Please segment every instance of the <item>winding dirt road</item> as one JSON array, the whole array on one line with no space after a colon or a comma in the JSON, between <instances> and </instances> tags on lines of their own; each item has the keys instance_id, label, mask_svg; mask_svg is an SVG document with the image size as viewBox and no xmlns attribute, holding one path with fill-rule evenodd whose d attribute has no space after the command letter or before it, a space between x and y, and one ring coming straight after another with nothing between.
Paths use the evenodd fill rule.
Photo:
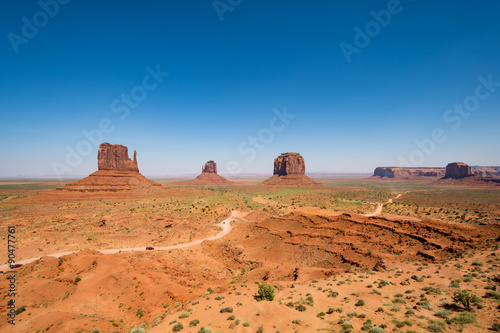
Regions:
<instances>
[{"instance_id":1,"label":"winding dirt road","mask_svg":"<svg viewBox=\"0 0 500 333\"><path fill-rule=\"evenodd\" d=\"M234 220L240 213L239 211L233 211L230 217L220 222L217 226L221 227L222 231L218 233L213 236L197 240L187 243L163 247L155 247L155 251L158 250L169 250L176 249L185 248L197 245L201 243L206 240L213 240L221 238L229 234L232 228L230 222ZM141 247L113 249L95 250L98 252L105 254L113 254L121 252L125 252L146 251L145 245ZM57 258L71 254L76 253L81 251L71 251L67 252L63 252L55 253L44 255L45 256L53 257ZM32 258L20 261L16 261L16 264L27 264L35 261L40 259L40 257ZM10 269L9 265L0 265L0 271L5 271Z\"/></svg>"},{"instance_id":2,"label":"winding dirt road","mask_svg":"<svg viewBox=\"0 0 500 333\"><path fill-rule=\"evenodd\" d=\"M383 209L384 204L393 203L393 200L397 199L402 196L402 194L398 194L395 198L387 199L389 200L385 203L381 203L377 204L376 210L374 212L367 214L363 214L363 216L368 217L377 216L381 214Z\"/></svg>"}]
</instances>

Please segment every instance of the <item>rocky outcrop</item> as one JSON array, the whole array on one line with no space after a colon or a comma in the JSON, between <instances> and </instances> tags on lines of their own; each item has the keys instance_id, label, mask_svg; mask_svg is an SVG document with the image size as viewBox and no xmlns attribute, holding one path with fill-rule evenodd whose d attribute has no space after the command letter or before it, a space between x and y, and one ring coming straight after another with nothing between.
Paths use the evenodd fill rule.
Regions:
<instances>
[{"instance_id":1,"label":"rocky outcrop","mask_svg":"<svg viewBox=\"0 0 500 333\"><path fill-rule=\"evenodd\" d=\"M209 160L202 168L202 173L212 173L217 174L217 167L216 163L212 160Z\"/></svg>"},{"instance_id":2,"label":"rocky outcrop","mask_svg":"<svg viewBox=\"0 0 500 333\"><path fill-rule=\"evenodd\" d=\"M274 160L274 167L273 176L265 181L261 184L275 186L291 186L316 187L322 185L305 175L305 163L303 157L298 153L283 153Z\"/></svg>"},{"instance_id":3,"label":"rocky outcrop","mask_svg":"<svg viewBox=\"0 0 500 333\"><path fill-rule=\"evenodd\" d=\"M454 162L456 163L449 163L446 167L446 173L444 177L445 179L449 178L456 179L466 178L467 177L474 176L474 174L471 167L468 165L464 163L458 162Z\"/></svg>"},{"instance_id":4,"label":"rocky outcrop","mask_svg":"<svg viewBox=\"0 0 500 333\"><path fill-rule=\"evenodd\" d=\"M229 185L234 184L231 182L217 174L217 165L213 160L209 160L202 168L202 173L192 181L198 185Z\"/></svg>"},{"instance_id":5,"label":"rocky outcrop","mask_svg":"<svg viewBox=\"0 0 500 333\"><path fill-rule=\"evenodd\" d=\"M135 159L131 160L128 155L128 148L122 145L105 143L102 143L99 148L98 153L98 170L130 171L139 172L137 162L137 154L134 150L134 158Z\"/></svg>"},{"instance_id":6,"label":"rocky outcrop","mask_svg":"<svg viewBox=\"0 0 500 333\"><path fill-rule=\"evenodd\" d=\"M288 153L283 153L274 160L274 170L273 174L278 176L295 175L305 175L305 163L303 157L298 153Z\"/></svg>"},{"instance_id":7,"label":"rocky outcrop","mask_svg":"<svg viewBox=\"0 0 500 333\"><path fill-rule=\"evenodd\" d=\"M98 155L98 170L87 177L76 182L67 184L63 187L57 189L57 191L78 193L119 193L146 194L152 192L163 191L167 189L161 185L148 179L139 173L137 162L137 154L134 150L134 158L132 161L128 155L128 148L121 145L115 145L107 143L100 144Z\"/></svg>"},{"instance_id":8,"label":"rocky outcrop","mask_svg":"<svg viewBox=\"0 0 500 333\"><path fill-rule=\"evenodd\" d=\"M425 167L419 168L392 167L391 167L377 167L374 172L373 176L377 177L386 178L399 178L403 179L426 178L442 178L445 174L445 168L429 168Z\"/></svg>"}]
</instances>

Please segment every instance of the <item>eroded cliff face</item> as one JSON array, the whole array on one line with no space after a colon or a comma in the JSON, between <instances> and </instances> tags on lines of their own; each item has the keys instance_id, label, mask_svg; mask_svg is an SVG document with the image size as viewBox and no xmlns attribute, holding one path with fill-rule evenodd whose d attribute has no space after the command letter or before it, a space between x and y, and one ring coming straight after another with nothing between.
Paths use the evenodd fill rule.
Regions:
<instances>
[{"instance_id":1,"label":"eroded cliff face","mask_svg":"<svg viewBox=\"0 0 500 333\"><path fill-rule=\"evenodd\" d=\"M474 174L471 167L468 165L464 163L458 162L454 162L456 163L449 163L446 168L446 173L444 177L445 178L459 179L467 177L474 176Z\"/></svg>"},{"instance_id":2,"label":"eroded cliff face","mask_svg":"<svg viewBox=\"0 0 500 333\"><path fill-rule=\"evenodd\" d=\"M442 178L445 174L445 168L414 168L392 167L377 167L374 172L374 176L390 178L419 178L424 177L437 178Z\"/></svg>"},{"instance_id":3,"label":"eroded cliff face","mask_svg":"<svg viewBox=\"0 0 500 333\"><path fill-rule=\"evenodd\" d=\"M298 153L283 153L274 160L274 170L273 174L278 176L295 175L305 175L305 163L303 157Z\"/></svg>"},{"instance_id":4,"label":"eroded cliff face","mask_svg":"<svg viewBox=\"0 0 500 333\"><path fill-rule=\"evenodd\" d=\"M98 170L126 171L130 171L139 172L137 161L137 154L134 150L134 158L135 159L131 160L128 155L128 148L125 146L116 144L102 143L99 148L98 155Z\"/></svg>"},{"instance_id":5,"label":"eroded cliff face","mask_svg":"<svg viewBox=\"0 0 500 333\"><path fill-rule=\"evenodd\" d=\"M216 163L212 160L211 160L207 162L206 163L202 168L202 173L213 173L217 174L217 167Z\"/></svg>"}]
</instances>

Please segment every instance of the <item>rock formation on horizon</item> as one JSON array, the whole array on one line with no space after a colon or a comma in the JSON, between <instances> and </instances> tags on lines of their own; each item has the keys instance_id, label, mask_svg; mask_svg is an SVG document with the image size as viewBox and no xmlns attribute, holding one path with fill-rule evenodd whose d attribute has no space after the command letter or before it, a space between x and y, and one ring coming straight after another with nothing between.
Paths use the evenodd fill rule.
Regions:
<instances>
[{"instance_id":1,"label":"rock formation on horizon","mask_svg":"<svg viewBox=\"0 0 500 333\"><path fill-rule=\"evenodd\" d=\"M446 172L444 178L445 179L449 178L456 179L466 178L467 177L474 176L474 173L469 165L466 164L461 162L455 162L453 163L449 163L446 167Z\"/></svg>"},{"instance_id":2,"label":"rock formation on horizon","mask_svg":"<svg viewBox=\"0 0 500 333\"><path fill-rule=\"evenodd\" d=\"M195 182L199 185L230 185L234 182L229 181L223 177L217 174L217 167L216 163L212 160L206 162L202 168L202 173L192 181Z\"/></svg>"},{"instance_id":3,"label":"rock formation on horizon","mask_svg":"<svg viewBox=\"0 0 500 333\"><path fill-rule=\"evenodd\" d=\"M134 158L132 161L129 157L128 152L128 148L122 145L116 144L102 143L99 148L98 153L98 170L132 171L139 172L137 161L137 153L134 149Z\"/></svg>"},{"instance_id":4,"label":"rock formation on horizon","mask_svg":"<svg viewBox=\"0 0 500 333\"><path fill-rule=\"evenodd\" d=\"M293 153L289 152L287 153L283 153L274 160L274 167L273 176L263 182L264 185L301 186L319 186L320 184L305 175L305 163L303 157L298 153Z\"/></svg>"},{"instance_id":5,"label":"rock formation on horizon","mask_svg":"<svg viewBox=\"0 0 500 333\"><path fill-rule=\"evenodd\" d=\"M425 177L436 178L442 178L445 174L445 168L421 167L377 167L374 172L373 177L390 178L398 178L409 179Z\"/></svg>"},{"instance_id":6,"label":"rock formation on horizon","mask_svg":"<svg viewBox=\"0 0 500 333\"><path fill-rule=\"evenodd\" d=\"M217 174L217 167L216 163L212 160L210 160L203 166L202 167L202 173L213 173Z\"/></svg>"},{"instance_id":7,"label":"rock formation on horizon","mask_svg":"<svg viewBox=\"0 0 500 333\"><path fill-rule=\"evenodd\" d=\"M67 184L63 187L56 190L66 192L79 192L84 193L89 192L108 193L112 192L125 193L148 193L152 191L167 190L161 185L148 179L139 173L137 161L137 152L134 150L134 160L130 159L128 155L128 148L122 145L105 143L101 143L98 152L98 170L87 177L76 182Z\"/></svg>"}]
</instances>

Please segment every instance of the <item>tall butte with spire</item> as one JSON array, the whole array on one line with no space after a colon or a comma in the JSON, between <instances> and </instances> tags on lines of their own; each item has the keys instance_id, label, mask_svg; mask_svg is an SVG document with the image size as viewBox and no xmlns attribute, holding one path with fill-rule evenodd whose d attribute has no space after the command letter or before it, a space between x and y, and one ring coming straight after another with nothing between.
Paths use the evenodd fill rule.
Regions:
<instances>
[{"instance_id":1,"label":"tall butte with spire","mask_svg":"<svg viewBox=\"0 0 500 333\"><path fill-rule=\"evenodd\" d=\"M56 190L71 192L101 192L134 193L167 190L161 185L148 179L139 173L137 158L137 152L134 151L133 161L128 154L128 147L117 144L102 143L99 148L98 153L98 170L87 177L73 183L70 183Z\"/></svg>"},{"instance_id":2,"label":"tall butte with spire","mask_svg":"<svg viewBox=\"0 0 500 333\"><path fill-rule=\"evenodd\" d=\"M298 153L289 152L287 153L283 153L274 160L274 167L273 176L264 181L262 184L266 185L283 186L293 186L316 187L322 185L305 175L305 162L303 157Z\"/></svg>"},{"instance_id":3,"label":"tall butte with spire","mask_svg":"<svg viewBox=\"0 0 500 333\"><path fill-rule=\"evenodd\" d=\"M211 161L206 162L204 166L202 166L201 174L197 177L192 181L200 185L230 185L234 183L217 174L217 164L213 160L209 160Z\"/></svg>"}]
</instances>

